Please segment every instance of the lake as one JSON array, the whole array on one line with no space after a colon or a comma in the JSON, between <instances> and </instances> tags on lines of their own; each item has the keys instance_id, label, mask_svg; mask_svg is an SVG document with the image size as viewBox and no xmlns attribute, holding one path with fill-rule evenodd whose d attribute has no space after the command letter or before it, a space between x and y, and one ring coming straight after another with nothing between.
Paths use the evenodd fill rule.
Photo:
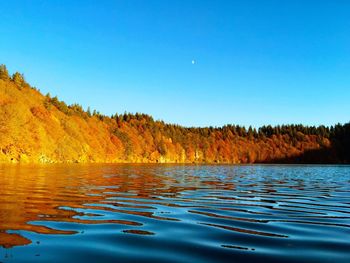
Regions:
<instances>
[{"instance_id":1,"label":"lake","mask_svg":"<svg viewBox=\"0 0 350 263\"><path fill-rule=\"evenodd\" d=\"M350 166L249 165L245 166L215 165L77 165L0 166L0 262L254 262L350 262Z\"/></svg>"}]
</instances>

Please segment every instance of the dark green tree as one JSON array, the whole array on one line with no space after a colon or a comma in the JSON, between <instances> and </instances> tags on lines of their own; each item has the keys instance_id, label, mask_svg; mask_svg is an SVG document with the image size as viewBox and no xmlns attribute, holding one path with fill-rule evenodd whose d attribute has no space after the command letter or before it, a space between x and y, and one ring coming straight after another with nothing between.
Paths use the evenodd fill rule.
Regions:
<instances>
[{"instance_id":1,"label":"dark green tree","mask_svg":"<svg viewBox=\"0 0 350 263\"><path fill-rule=\"evenodd\" d=\"M89 117L91 117L92 116L90 107L88 107L86 112Z\"/></svg>"}]
</instances>

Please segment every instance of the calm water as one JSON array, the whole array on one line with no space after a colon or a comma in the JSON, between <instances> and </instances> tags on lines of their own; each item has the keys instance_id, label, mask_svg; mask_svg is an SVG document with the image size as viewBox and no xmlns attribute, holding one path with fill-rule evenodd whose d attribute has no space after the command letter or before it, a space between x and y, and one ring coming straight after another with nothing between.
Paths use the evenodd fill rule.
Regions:
<instances>
[{"instance_id":1,"label":"calm water","mask_svg":"<svg viewBox=\"0 0 350 263\"><path fill-rule=\"evenodd\" d=\"M199 262L308 262L350 262L350 166L173 166L129 165L68 165L62 166L0 166L0 262Z\"/></svg>"}]
</instances>

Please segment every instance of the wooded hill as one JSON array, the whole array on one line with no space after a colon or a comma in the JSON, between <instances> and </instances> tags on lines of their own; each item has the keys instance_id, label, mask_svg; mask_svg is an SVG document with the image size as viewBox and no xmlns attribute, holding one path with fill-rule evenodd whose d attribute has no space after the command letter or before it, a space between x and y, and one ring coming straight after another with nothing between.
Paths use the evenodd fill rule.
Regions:
<instances>
[{"instance_id":1,"label":"wooded hill","mask_svg":"<svg viewBox=\"0 0 350 263\"><path fill-rule=\"evenodd\" d=\"M155 120L149 115L137 113L116 114L112 116L105 116L95 111L85 110L78 104L68 105L56 97L45 96L26 82L22 74L16 73L10 76L5 66L1 64L0 69L0 162L5 163L13 162L34 163L97 162L176 163L349 163L350 141L350 122L344 125L338 124L331 127L320 126L319 127L298 125L264 126L258 129L244 127L236 125L228 125L221 127L210 127L204 128L184 127Z\"/></svg>"}]
</instances>

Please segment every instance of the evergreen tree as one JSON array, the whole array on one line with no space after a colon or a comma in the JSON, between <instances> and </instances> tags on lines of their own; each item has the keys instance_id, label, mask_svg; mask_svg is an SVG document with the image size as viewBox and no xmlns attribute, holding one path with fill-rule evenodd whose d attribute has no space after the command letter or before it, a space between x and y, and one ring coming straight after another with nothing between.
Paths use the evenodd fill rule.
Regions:
<instances>
[{"instance_id":1,"label":"evergreen tree","mask_svg":"<svg viewBox=\"0 0 350 263\"><path fill-rule=\"evenodd\" d=\"M12 75L12 80L18 87L22 87L25 82L23 74L21 74L17 72Z\"/></svg>"},{"instance_id":2,"label":"evergreen tree","mask_svg":"<svg viewBox=\"0 0 350 263\"><path fill-rule=\"evenodd\" d=\"M10 78L8 71L5 65L1 64L0 67L0 79L5 80L9 80Z\"/></svg>"},{"instance_id":3,"label":"evergreen tree","mask_svg":"<svg viewBox=\"0 0 350 263\"><path fill-rule=\"evenodd\" d=\"M92 116L90 107L88 107L86 112L89 117L91 117Z\"/></svg>"}]
</instances>

